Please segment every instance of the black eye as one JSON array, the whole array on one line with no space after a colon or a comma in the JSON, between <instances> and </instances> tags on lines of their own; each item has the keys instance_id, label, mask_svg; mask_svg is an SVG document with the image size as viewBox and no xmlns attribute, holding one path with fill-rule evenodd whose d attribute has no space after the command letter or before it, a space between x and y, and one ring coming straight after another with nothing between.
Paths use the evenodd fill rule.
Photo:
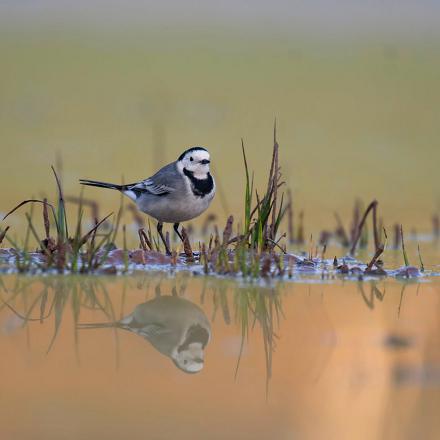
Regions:
<instances>
[{"instance_id":1,"label":"black eye","mask_svg":"<svg viewBox=\"0 0 440 440\"><path fill-rule=\"evenodd\" d=\"M190 157L190 161L193 161L193 157Z\"/></svg>"}]
</instances>

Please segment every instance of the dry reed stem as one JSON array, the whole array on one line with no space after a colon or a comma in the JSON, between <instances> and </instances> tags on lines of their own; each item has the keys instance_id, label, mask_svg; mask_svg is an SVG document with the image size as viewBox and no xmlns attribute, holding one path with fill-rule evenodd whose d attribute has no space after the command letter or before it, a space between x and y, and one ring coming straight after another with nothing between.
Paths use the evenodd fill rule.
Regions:
<instances>
[{"instance_id":1,"label":"dry reed stem","mask_svg":"<svg viewBox=\"0 0 440 440\"><path fill-rule=\"evenodd\" d=\"M190 243L186 229L182 226L181 233L183 240L183 247L187 260L187 262L194 262L194 257Z\"/></svg>"},{"instance_id":2,"label":"dry reed stem","mask_svg":"<svg viewBox=\"0 0 440 440\"><path fill-rule=\"evenodd\" d=\"M166 231L165 237L165 241L167 249L171 249L170 238L170 236L169 231Z\"/></svg>"},{"instance_id":3,"label":"dry reed stem","mask_svg":"<svg viewBox=\"0 0 440 440\"><path fill-rule=\"evenodd\" d=\"M209 273L208 260L208 256L207 256L205 243L202 243L201 252L201 256L203 259L203 261L204 273L207 274Z\"/></svg>"},{"instance_id":4,"label":"dry reed stem","mask_svg":"<svg viewBox=\"0 0 440 440\"><path fill-rule=\"evenodd\" d=\"M232 236L233 221L233 217L234 216L230 215L227 220L226 225L223 232L223 246L227 246L230 240L231 234Z\"/></svg>"},{"instance_id":5,"label":"dry reed stem","mask_svg":"<svg viewBox=\"0 0 440 440\"><path fill-rule=\"evenodd\" d=\"M299 216L299 222L298 227L297 238L296 240L298 244L303 244L304 242L304 227L303 223L304 219L304 211L300 211Z\"/></svg>"},{"instance_id":6,"label":"dry reed stem","mask_svg":"<svg viewBox=\"0 0 440 440\"><path fill-rule=\"evenodd\" d=\"M365 270L365 272L369 272L380 256L383 253L384 249L384 245L382 244L380 244L376 250L374 255L373 257L367 266Z\"/></svg>"},{"instance_id":7,"label":"dry reed stem","mask_svg":"<svg viewBox=\"0 0 440 440\"><path fill-rule=\"evenodd\" d=\"M215 233L214 244L214 248L218 248L220 246L220 242L219 233L217 225L215 225Z\"/></svg>"},{"instance_id":8,"label":"dry reed stem","mask_svg":"<svg viewBox=\"0 0 440 440\"><path fill-rule=\"evenodd\" d=\"M96 220L95 218L95 226L81 238L79 242L80 246L80 247L86 243L90 236L90 235L95 234L100 225L101 225L114 213L110 213L99 222L96 223L97 218Z\"/></svg>"},{"instance_id":9,"label":"dry reed stem","mask_svg":"<svg viewBox=\"0 0 440 440\"><path fill-rule=\"evenodd\" d=\"M359 224L361 206L361 202L357 199L354 204L353 212L353 216L351 226L351 234L350 241L352 244L356 236L357 228Z\"/></svg>"},{"instance_id":10,"label":"dry reed stem","mask_svg":"<svg viewBox=\"0 0 440 440\"><path fill-rule=\"evenodd\" d=\"M58 272L62 273L66 265L66 243L59 240L58 239L57 245L56 262L56 266L58 270Z\"/></svg>"},{"instance_id":11,"label":"dry reed stem","mask_svg":"<svg viewBox=\"0 0 440 440\"><path fill-rule=\"evenodd\" d=\"M364 213L360 222L357 228L357 230L354 241L353 242L350 251L350 255L354 255L356 248L358 242L362 232L363 227L365 223L367 217L370 211L373 210L373 226L375 237L375 247L376 245L376 241L378 236L377 232L376 215L374 215L374 211L376 211L378 203L377 200L373 200L368 206ZM378 247L377 245L376 249L376 251Z\"/></svg>"},{"instance_id":12,"label":"dry reed stem","mask_svg":"<svg viewBox=\"0 0 440 440\"><path fill-rule=\"evenodd\" d=\"M260 275L263 277L268 277L270 273L271 265L271 260L270 256L267 255L263 260L262 267L261 265Z\"/></svg>"},{"instance_id":13,"label":"dry reed stem","mask_svg":"<svg viewBox=\"0 0 440 440\"><path fill-rule=\"evenodd\" d=\"M377 220L377 201L375 205L374 205L372 214L373 216L373 234L374 238L375 250L378 250L380 246L379 239L378 229Z\"/></svg>"},{"instance_id":14,"label":"dry reed stem","mask_svg":"<svg viewBox=\"0 0 440 440\"><path fill-rule=\"evenodd\" d=\"M138 232L138 234L140 242L140 247L143 251L147 251L147 247L145 241L145 240L141 232L141 229L139 229Z\"/></svg>"},{"instance_id":15,"label":"dry reed stem","mask_svg":"<svg viewBox=\"0 0 440 440\"><path fill-rule=\"evenodd\" d=\"M350 243L347 232L346 231L344 227L341 219L338 213L336 212L334 213L337 224L337 229L336 227L335 235L340 239L342 246L347 247L348 247Z\"/></svg>"},{"instance_id":16,"label":"dry reed stem","mask_svg":"<svg viewBox=\"0 0 440 440\"><path fill-rule=\"evenodd\" d=\"M45 204L51 208L54 217L56 220L56 216L54 208L51 204L42 200L36 199L28 199L23 201L16 206L6 214L4 216L2 220L4 220L10 215L20 208L21 207L28 203L38 203Z\"/></svg>"},{"instance_id":17,"label":"dry reed stem","mask_svg":"<svg viewBox=\"0 0 440 440\"><path fill-rule=\"evenodd\" d=\"M437 240L440 238L440 218L438 214L434 214L432 218L433 235L436 241Z\"/></svg>"},{"instance_id":18,"label":"dry reed stem","mask_svg":"<svg viewBox=\"0 0 440 440\"><path fill-rule=\"evenodd\" d=\"M43 219L45 231L45 235L47 240L49 240L50 236L50 225L47 207L47 198L44 198L43 203Z\"/></svg>"},{"instance_id":19,"label":"dry reed stem","mask_svg":"<svg viewBox=\"0 0 440 440\"><path fill-rule=\"evenodd\" d=\"M0 232L0 246L3 241L6 235L6 234L10 227L8 225L4 230Z\"/></svg>"},{"instance_id":20,"label":"dry reed stem","mask_svg":"<svg viewBox=\"0 0 440 440\"><path fill-rule=\"evenodd\" d=\"M393 228L394 234L393 248L396 249L397 249L400 247L401 241L400 228L399 224L395 223Z\"/></svg>"}]
</instances>

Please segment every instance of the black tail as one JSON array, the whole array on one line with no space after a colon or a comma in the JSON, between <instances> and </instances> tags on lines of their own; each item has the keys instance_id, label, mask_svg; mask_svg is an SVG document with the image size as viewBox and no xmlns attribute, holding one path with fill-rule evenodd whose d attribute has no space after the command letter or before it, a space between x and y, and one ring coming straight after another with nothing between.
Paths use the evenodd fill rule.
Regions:
<instances>
[{"instance_id":1,"label":"black tail","mask_svg":"<svg viewBox=\"0 0 440 440\"><path fill-rule=\"evenodd\" d=\"M84 185L113 189L118 190L120 191L124 189L124 186L103 182L85 179L80 179L80 184Z\"/></svg>"}]
</instances>

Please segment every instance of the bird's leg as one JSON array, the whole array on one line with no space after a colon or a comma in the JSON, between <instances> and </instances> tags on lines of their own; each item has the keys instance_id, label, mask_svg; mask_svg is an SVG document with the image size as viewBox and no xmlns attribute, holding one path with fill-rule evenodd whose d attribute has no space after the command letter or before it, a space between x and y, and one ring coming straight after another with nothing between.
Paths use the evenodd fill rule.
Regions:
<instances>
[{"instance_id":1,"label":"bird's leg","mask_svg":"<svg viewBox=\"0 0 440 440\"><path fill-rule=\"evenodd\" d=\"M179 223L174 223L173 227L174 229L174 230L182 242L184 241L184 240L178 228L179 228Z\"/></svg>"},{"instance_id":2,"label":"bird's leg","mask_svg":"<svg viewBox=\"0 0 440 440\"><path fill-rule=\"evenodd\" d=\"M162 232L163 224L162 222L158 222L157 225L157 231L160 237L161 238L166 250L166 254L171 256L171 252L167 243L164 237Z\"/></svg>"}]
</instances>

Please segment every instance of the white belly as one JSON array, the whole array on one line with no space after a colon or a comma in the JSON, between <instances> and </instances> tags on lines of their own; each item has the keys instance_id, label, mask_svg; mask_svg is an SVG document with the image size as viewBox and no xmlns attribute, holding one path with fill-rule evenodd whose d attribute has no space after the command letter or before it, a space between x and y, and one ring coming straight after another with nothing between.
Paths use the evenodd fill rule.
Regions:
<instances>
[{"instance_id":1,"label":"white belly","mask_svg":"<svg viewBox=\"0 0 440 440\"><path fill-rule=\"evenodd\" d=\"M143 212L161 222L172 223L178 223L190 220L199 216L208 208L214 196L214 190L212 193L203 197L194 196L191 192L191 194L181 198L176 198L156 197L156 200L152 201L149 203L139 203L138 207Z\"/></svg>"}]
</instances>

